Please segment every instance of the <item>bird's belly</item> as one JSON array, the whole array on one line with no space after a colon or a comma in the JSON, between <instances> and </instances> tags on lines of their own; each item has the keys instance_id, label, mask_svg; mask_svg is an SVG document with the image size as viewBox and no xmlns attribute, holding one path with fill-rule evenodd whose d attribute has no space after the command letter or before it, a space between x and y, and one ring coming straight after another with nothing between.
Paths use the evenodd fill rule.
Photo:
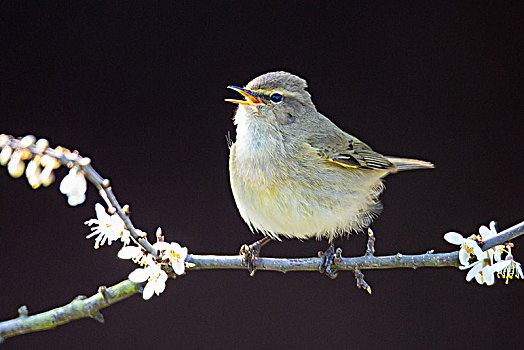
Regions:
<instances>
[{"instance_id":1,"label":"bird's belly","mask_svg":"<svg viewBox=\"0 0 524 350\"><path fill-rule=\"evenodd\" d=\"M273 238L285 237L302 239L327 237L331 240L335 237L351 231L356 231L368 226L374 213L378 211L377 198L382 188L382 183L379 176L356 176L350 179L345 174L341 173L336 177L330 176L334 183L330 183L320 178L301 179L288 181L295 176L279 173L280 177L274 181L262 183L254 181L252 177L246 178L235 172L231 173L231 181L234 196L241 215L248 225ZM340 186L341 183L351 183L351 186Z\"/></svg>"}]
</instances>

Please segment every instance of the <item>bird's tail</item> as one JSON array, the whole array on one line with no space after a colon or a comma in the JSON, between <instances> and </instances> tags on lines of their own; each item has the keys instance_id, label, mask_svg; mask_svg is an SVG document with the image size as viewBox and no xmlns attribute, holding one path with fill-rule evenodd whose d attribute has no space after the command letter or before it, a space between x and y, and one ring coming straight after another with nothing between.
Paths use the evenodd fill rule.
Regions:
<instances>
[{"instance_id":1,"label":"bird's tail","mask_svg":"<svg viewBox=\"0 0 524 350\"><path fill-rule=\"evenodd\" d=\"M435 167L431 162L420 160L404 158L395 157L387 156L386 158L395 165L396 170L393 172L400 171L408 170L425 169L430 169Z\"/></svg>"}]
</instances>

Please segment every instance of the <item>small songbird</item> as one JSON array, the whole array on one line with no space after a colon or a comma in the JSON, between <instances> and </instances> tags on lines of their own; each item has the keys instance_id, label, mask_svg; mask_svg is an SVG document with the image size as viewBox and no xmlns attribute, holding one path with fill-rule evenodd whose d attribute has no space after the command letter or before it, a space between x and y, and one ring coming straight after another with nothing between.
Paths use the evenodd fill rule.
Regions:
<instances>
[{"instance_id":1,"label":"small songbird","mask_svg":"<svg viewBox=\"0 0 524 350\"><path fill-rule=\"evenodd\" d=\"M279 71L264 74L254 79L244 88L228 86L243 96L243 100L225 99L239 105L233 120L236 127L236 140L230 147L229 171L232 191L240 214L251 229L261 232L267 237L254 246L255 250L271 239L283 237L303 239L316 238L327 238L331 246L334 238L353 231L359 231L369 226L372 220L381 210L378 196L384 188L382 179L389 174L404 170L433 168L433 164L425 161L381 155L355 137L343 131L326 117L318 112L306 88L306 81L287 72Z\"/></svg>"}]
</instances>

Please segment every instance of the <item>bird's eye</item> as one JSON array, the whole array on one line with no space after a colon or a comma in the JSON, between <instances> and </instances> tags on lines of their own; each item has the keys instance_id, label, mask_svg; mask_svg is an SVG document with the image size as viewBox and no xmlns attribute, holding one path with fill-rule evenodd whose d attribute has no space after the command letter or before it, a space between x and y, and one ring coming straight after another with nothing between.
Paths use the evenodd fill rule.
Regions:
<instances>
[{"instance_id":1,"label":"bird's eye","mask_svg":"<svg viewBox=\"0 0 524 350\"><path fill-rule=\"evenodd\" d=\"M278 103L282 102L283 98L284 97L280 94L278 93L274 93L270 96L270 100L274 103Z\"/></svg>"}]
</instances>

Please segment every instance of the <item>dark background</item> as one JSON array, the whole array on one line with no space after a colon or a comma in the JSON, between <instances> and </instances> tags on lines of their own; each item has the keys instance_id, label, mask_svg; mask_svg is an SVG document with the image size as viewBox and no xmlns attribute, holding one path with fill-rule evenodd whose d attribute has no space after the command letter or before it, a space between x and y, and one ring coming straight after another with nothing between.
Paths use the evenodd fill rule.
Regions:
<instances>
[{"instance_id":1,"label":"dark background","mask_svg":"<svg viewBox=\"0 0 524 350\"><path fill-rule=\"evenodd\" d=\"M90 156L97 171L111 179L120 202L130 204L135 225L151 233L160 225L169 240L176 240L196 254L236 254L240 245L261 237L250 233L237 212L228 183L228 152L225 135L234 130L231 120L235 107L222 99L236 96L226 85L243 85L257 75L273 70L287 70L306 78L319 111L382 153L432 160L438 168L388 177L383 212L373 225L377 238L377 255L455 250L443 240L443 233L452 230L469 234L496 219L501 230L522 220L523 111L522 91L523 2L459 3L454 1L369 3L365 2L172 2L114 2L98 1L53 3L2 1L0 8L0 132L20 136L30 133ZM196 271L168 284L165 293L146 302L137 296L106 309L104 326L92 320L79 320L53 330L8 339L5 349L66 348L162 348L213 349L232 348L265 349L445 347L513 348L522 346L524 282L512 281L508 287L500 279L492 288L465 282L465 272L449 268L366 271L366 279L374 289L372 296L356 288L352 274L343 273L334 281L316 273L259 272L251 279L245 271ZM93 295L99 285L111 285L125 278L135 266L116 257L118 244L95 251L83 221L94 216L94 204L101 201L91 186L85 205L71 208L58 190L58 181L48 189L31 190L24 179L11 179L4 168L0 172L0 320L14 318L19 305L27 304L32 314L67 303L78 294ZM327 242L288 240L265 247L265 256L314 256ZM364 254L366 237L362 234L336 241L348 257ZM522 240L516 240L515 259L523 261ZM58 180L67 172L59 169Z\"/></svg>"}]
</instances>

